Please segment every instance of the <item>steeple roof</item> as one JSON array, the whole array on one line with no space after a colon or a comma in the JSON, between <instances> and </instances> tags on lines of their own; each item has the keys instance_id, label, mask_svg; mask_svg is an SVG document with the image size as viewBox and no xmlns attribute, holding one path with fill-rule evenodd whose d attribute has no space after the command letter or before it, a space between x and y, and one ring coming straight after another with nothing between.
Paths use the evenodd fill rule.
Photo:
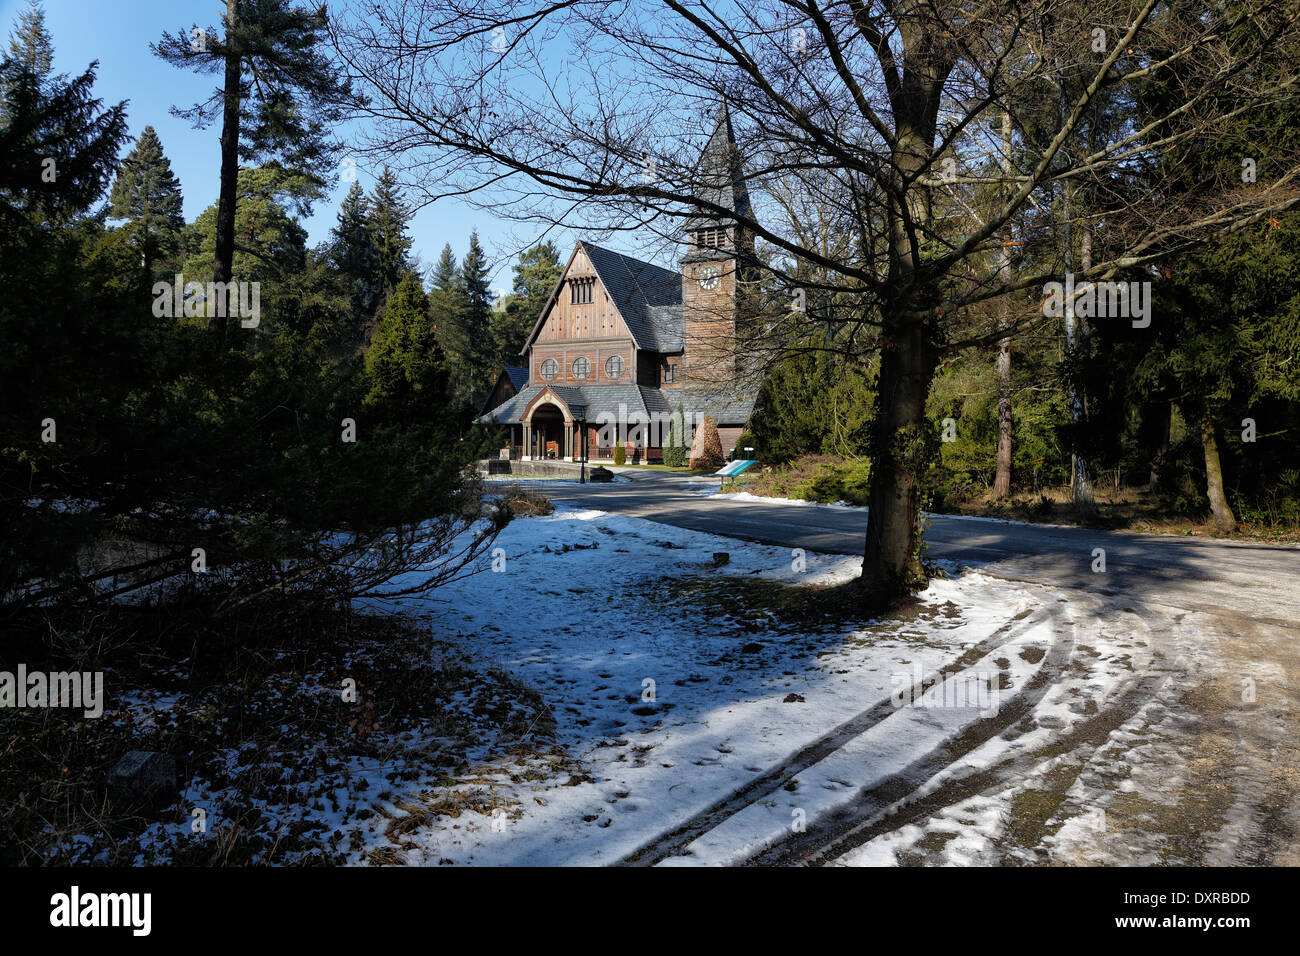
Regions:
<instances>
[{"instance_id":1,"label":"steeple roof","mask_svg":"<svg viewBox=\"0 0 1300 956\"><path fill-rule=\"evenodd\" d=\"M715 114L714 129L703 151L698 165L694 190L695 196L735 214L752 218L753 213L744 177L743 168L726 99L720 102ZM687 219L686 229L694 229L720 225L732 217L720 217L713 209L701 208L699 212Z\"/></svg>"}]
</instances>

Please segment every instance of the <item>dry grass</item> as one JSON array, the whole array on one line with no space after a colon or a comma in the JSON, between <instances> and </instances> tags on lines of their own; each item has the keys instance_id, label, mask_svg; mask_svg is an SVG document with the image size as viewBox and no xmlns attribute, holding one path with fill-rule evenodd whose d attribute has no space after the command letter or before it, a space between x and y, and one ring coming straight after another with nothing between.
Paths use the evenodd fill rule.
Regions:
<instances>
[{"instance_id":1,"label":"dry grass","mask_svg":"<svg viewBox=\"0 0 1300 956\"><path fill-rule=\"evenodd\" d=\"M230 619L217 626L198 609L118 608L105 611L45 611L14 622L0 655L0 669L13 670L19 660L31 670L103 670L106 702L103 718L85 720L79 711L46 709L0 710L0 851L0 865L160 862L207 865L341 862L358 847L358 828L386 802L350 770L358 759L380 764L395 790L467 771L472 761L523 741L547 742L555 724L541 697L500 671L482 672L463 661L451 646L407 619L315 610L275 616L288 627L264 628L257 618ZM129 750L160 750L176 758L180 789L151 803L109 789L107 771ZM190 838L190 803L203 801L212 825L202 840ZM355 679L362 700L345 703L340 690L345 677Z\"/></svg>"},{"instance_id":2,"label":"dry grass","mask_svg":"<svg viewBox=\"0 0 1300 956\"><path fill-rule=\"evenodd\" d=\"M946 510L950 513L1041 523L1068 525L1138 533L1214 537L1223 537L1209 520L1198 520L1168 513L1165 499L1136 488L1115 488L1099 486L1094 490L1096 509L1094 514L1082 514L1074 507L1070 487L1049 487L1034 495L1013 495L1008 501L998 501L990 492L967 502L953 504ZM1228 537L1250 540L1300 541L1300 528L1256 525L1242 520L1236 533Z\"/></svg>"},{"instance_id":3,"label":"dry grass","mask_svg":"<svg viewBox=\"0 0 1300 956\"><path fill-rule=\"evenodd\" d=\"M515 517L523 517L539 515L544 516L553 513L554 508L550 500L540 493L527 489L520 485L515 484L507 487L503 495L503 501Z\"/></svg>"}]
</instances>

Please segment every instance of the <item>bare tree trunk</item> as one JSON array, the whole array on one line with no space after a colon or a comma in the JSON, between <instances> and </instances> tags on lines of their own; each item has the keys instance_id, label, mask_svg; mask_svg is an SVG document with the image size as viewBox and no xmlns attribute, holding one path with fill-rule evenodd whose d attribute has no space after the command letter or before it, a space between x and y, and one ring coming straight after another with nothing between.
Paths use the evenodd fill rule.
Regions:
<instances>
[{"instance_id":1,"label":"bare tree trunk","mask_svg":"<svg viewBox=\"0 0 1300 956\"><path fill-rule=\"evenodd\" d=\"M1230 533L1235 531L1237 522L1225 496L1220 455L1218 445L1218 430L1208 400L1203 402L1202 429L1202 441L1204 450L1207 478L1207 494L1209 499L1215 530L1219 533Z\"/></svg>"},{"instance_id":2,"label":"bare tree trunk","mask_svg":"<svg viewBox=\"0 0 1300 956\"><path fill-rule=\"evenodd\" d=\"M863 568L860 583L866 610L884 609L926 581L921 562L920 481L934 451L935 437L926 415L926 402L939 358L932 333L939 302L932 289L912 288L904 301L884 302L881 336L882 343L872 438L872 463ZM916 278L913 235L930 225L930 195L923 189L902 186L927 161L933 137L933 115L927 123L924 93L908 102L911 120L902 120L895 155L897 193L889 208L891 257L888 276L894 289L907 289Z\"/></svg>"},{"instance_id":3,"label":"bare tree trunk","mask_svg":"<svg viewBox=\"0 0 1300 956\"><path fill-rule=\"evenodd\" d=\"M896 334L899 345L882 350L877 399L877 412L866 540L861 582L868 608L882 608L925 580L920 561L920 480L933 440L924 410L937 360L922 316L906 316Z\"/></svg>"},{"instance_id":4,"label":"bare tree trunk","mask_svg":"<svg viewBox=\"0 0 1300 956\"><path fill-rule=\"evenodd\" d=\"M1077 511L1087 514L1095 510L1093 490L1087 460L1078 450L1079 437L1085 418L1084 401L1078 381L1077 366L1080 351L1080 335L1073 297L1067 296L1064 309L1065 317L1066 351L1069 374L1069 405L1072 421L1075 426L1075 447L1071 456L1071 492L1074 505ZM1070 208L1072 189L1068 180L1062 185L1063 215L1063 254L1065 271L1068 275L1073 270L1073 256Z\"/></svg>"},{"instance_id":5,"label":"bare tree trunk","mask_svg":"<svg viewBox=\"0 0 1300 956\"><path fill-rule=\"evenodd\" d=\"M1012 353L1010 335L999 340L997 363L998 411L998 434L994 488L994 497L1000 500L1009 498L1011 491L1012 447L1013 430L1012 413ZM1004 110L1002 120L1001 166L1004 176L1010 177L1012 170L1012 121L1009 111ZM1008 228L999 252L998 278L1001 283L1009 285L1011 278L1011 255L1009 245L1012 233ZM1003 329L1010 325L1010 296L1004 296L1000 304L1000 322Z\"/></svg>"},{"instance_id":6,"label":"bare tree trunk","mask_svg":"<svg viewBox=\"0 0 1300 956\"><path fill-rule=\"evenodd\" d=\"M1011 496L1012 442L1013 431L1011 386L1012 368L1011 338L1004 338L999 341L997 364L998 394L998 437L996 457L996 470L993 490L995 499L1004 500Z\"/></svg>"},{"instance_id":7,"label":"bare tree trunk","mask_svg":"<svg viewBox=\"0 0 1300 956\"><path fill-rule=\"evenodd\" d=\"M239 0L226 0L226 43L223 97L223 118L220 142L221 148L220 186L216 224L215 252L213 266L213 280L218 283L229 283L232 277L235 234L235 218L238 183L238 150L241 113L240 94L241 64L240 55L229 47L239 24ZM225 344L227 326L226 310L222 309L215 319L220 343Z\"/></svg>"}]
</instances>

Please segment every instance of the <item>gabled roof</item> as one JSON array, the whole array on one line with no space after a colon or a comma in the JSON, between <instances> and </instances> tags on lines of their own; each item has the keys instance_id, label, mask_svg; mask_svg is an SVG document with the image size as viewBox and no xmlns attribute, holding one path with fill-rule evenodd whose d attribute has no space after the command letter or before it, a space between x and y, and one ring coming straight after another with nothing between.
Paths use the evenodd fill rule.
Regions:
<instances>
[{"instance_id":1,"label":"gabled roof","mask_svg":"<svg viewBox=\"0 0 1300 956\"><path fill-rule=\"evenodd\" d=\"M528 369L520 367L504 366L494 382L492 388L484 399L483 404L480 408L480 413L485 413L490 410L487 405L504 378L508 381L515 395L527 385L529 374Z\"/></svg>"},{"instance_id":2,"label":"gabled roof","mask_svg":"<svg viewBox=\"0 0 1300 956\"><path fill-rule=\"evenodd\" d=\"M700 159L694 191L696 197L737 215L752 219L753 212L744 176L743 168L727 103L723 100L716 111L714 129ZM722 224L726 220L713 209L703 208L685 221L687 230Z\"/></svg>"},{"instance_id":3,"label":"gabled roof","mask_svg":"<svg viewBox=\"0 0 1300 956\"><path fill-rule=\"evenodd\" d=\"M529 374L528 369L521 367L505 366L503 371L508 377L516 391L522 390L527 385Z\"/></svg>"},{"instance_id":4,"label":"gabled roof","mask_svg":"<svg viewBox=\"0 0 1300 956\"><path fill-rule=\"evenodd\" d=\"M585 252L604 288L627 326L637 348L660 352L682 351L683 331L681 304L682 274L579 240L566 267L543 308L525 345L525 350L532 346L555 303L578 249Z\"/></svg>"},{"instance_id":5,"label":"gabled roof","mask_svg":"<svg viewBox=\"0 0 1300 956\"><path fill-rule=\"evenodd\" d=\"M580 242L606 290L628 327L638 347L660 352L678 351L682 349L682 274L585 242Z\"/></svg>"}]
</instances>

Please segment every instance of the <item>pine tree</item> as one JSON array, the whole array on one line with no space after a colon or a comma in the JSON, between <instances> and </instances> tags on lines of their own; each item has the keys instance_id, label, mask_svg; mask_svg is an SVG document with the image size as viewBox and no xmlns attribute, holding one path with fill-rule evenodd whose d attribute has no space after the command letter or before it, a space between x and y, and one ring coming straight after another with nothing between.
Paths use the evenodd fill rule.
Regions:
<instances>
[{"instance_id":1,"label":"pine tree","mask_svg":"<svg viewBox=\"0 0 1300 956\"><path fill-rule=\"evenodd\" d=\"M0 106L0 127L9 127L16 117L14 111L20 91L19 76L27 76L26 85L36 92L48 92L53 66L53 41L45 26L43 8L34 0L30 0L27 9L21 12L8 42L8 52L4 59L3 102Z\"/></svg>"},{"instance_id":2,"label":"pine tree","mask_svg":"<svg viewBox=\"0 0 1300 956\"><path fill-rule=\"evenodd\" d=\"M379 253L367 216L365 196L359 183L354 181L339 210L337 224L331 231L329 258L331 264L343 278L350 290L350 303L357 345L363 340L363 329L374 319L383 295L383 285L379 269Z\"/></svg>"},{"instance_id":3,"label":"pine tree","mask_svg":"<svg viewBox=\"0 0 1300 956\"><path fill-rule=\"evenodd\" d=\"M493 369L516 364L541 310L562 273L558 252L552 241L536 244L522 253L513 268L514 276L513 288L504 310L493 312L491 316L491 330L496 352Z\"/></svg>"},{"instance_id":4,"label":"pine tree","mask_svg":"<svg viewBox=\"0 0 1300 956\"><path fill-rule=\"evenodd\" d=\"M436 340L429 322L427 298L417 277L408 274L399 284L385 304L365 359L371 387L366 399L366 405L383 407L397 415L418 414L421 402L431 406L442 403L439 355Z\"/></svg>"},{"instance_id":5,"label":"pine tree","mask_svg":"<svg viewBox=\"0 0 1300 956\"><path fill-rule=\"evenodd\" d=\"M35 0L29 0L28 8L19 14L18 21L10 39L8 57L19 68L37 78L40 83L45 83L51 75L53 67L53 46L52 39L45 26L43 7Z\"/></svg>"},{"instance_id":6,"label":"pine tree","mask_svg":"<svg viewBox=\"0 0 1300 956\"><path fill-rule=\"evenodd\" d=\"M127 134L125 102L101 111L102 101L92 96L98 62L73 79L51 75L53 47L40 6L33 4L20 16L18 27L10 38L8 54L0 65L0 215L19 210L25 218L57 221L85 212L100 197L111 178L115 157ZM13 223L0 222L0 228L15 228Z\"/></svg>"},{"instance_id":7,"label":"pine tree","mask_svg":"<svg viewBox=\"0 0 1300 956\"><path fill-rule=\"evenodd\" d=\"M481 401L490 385L495 373L495 348L489 324L492 300L485 253L479 243L477 233L472 232L469 249L461 264L454 307L446 310L438 318L438 339L446 356L451 376L453 394L456 400L473 405ZM448 247L445 251L434 276L437 284L450 251Z\"/></svg>"},{"instance_id":8,"label":"pine tree","mask_svg":"<svg viewBox=\"0 0 1300 956\"><path fill-rule=\"evenodd\" d=\"M378 259L378 275L385 293L390 294L411 270L409 256L412 240L407 234L407 227L413 215L401 192L395 175L386 165L375 185L368 202L366 221L373 237Z\"/></svg>"},{"instance_id":9,"label":"pine tree","mask_svg":"<svg viewBox=\"0 0 1300 956\"><path fill-rule=\"evenodd\" d=\"M231 282L235 249L240 162L276 160L289 169L308 175L316 186L313 193L299 198L304 206L323 195L323 174L336 160L340 146L332 137L333 128L342 120L351 89L348 81L339 82L337 69L326 53L328 20L325 8L310 10L293 7L288 0L225 0L225 36L218 39L215 29L179 31L150 46L155 55L180 68L222 74L222 85L206 100L187 109L173 109L173 113L204 127L221 117L221 163L213 268L214 282ZM225 341L226 319L218 319L219 336Z\"/></svg>"},{"instance_id":10,"label":"pine tree","mask_svg":"<svg viewBox=\"0 0 1300 956\"><path fill-rule=\"evenodd\" d=\"M175 251L184 225L180 186L163 151L161 142L152 126L147 126L120 168L110 194L109 214L114 218L128 220L127 228L133 243L139 250L144 274L151 278L154 259Z\"/></svg>"},{"instance_id":11,"label":"pine tree","mask_svg":"<svg viewBox=\"0 0 1300 956\"><path fill-rule=\"evenodd\" d=\"M442 336L455 320L455 315L460 306L463 297L459 267L450 244L445 244L431 276L431 291L428 296L430 307L431 322L436 333Z\"/></svg>"}]
</instances>

